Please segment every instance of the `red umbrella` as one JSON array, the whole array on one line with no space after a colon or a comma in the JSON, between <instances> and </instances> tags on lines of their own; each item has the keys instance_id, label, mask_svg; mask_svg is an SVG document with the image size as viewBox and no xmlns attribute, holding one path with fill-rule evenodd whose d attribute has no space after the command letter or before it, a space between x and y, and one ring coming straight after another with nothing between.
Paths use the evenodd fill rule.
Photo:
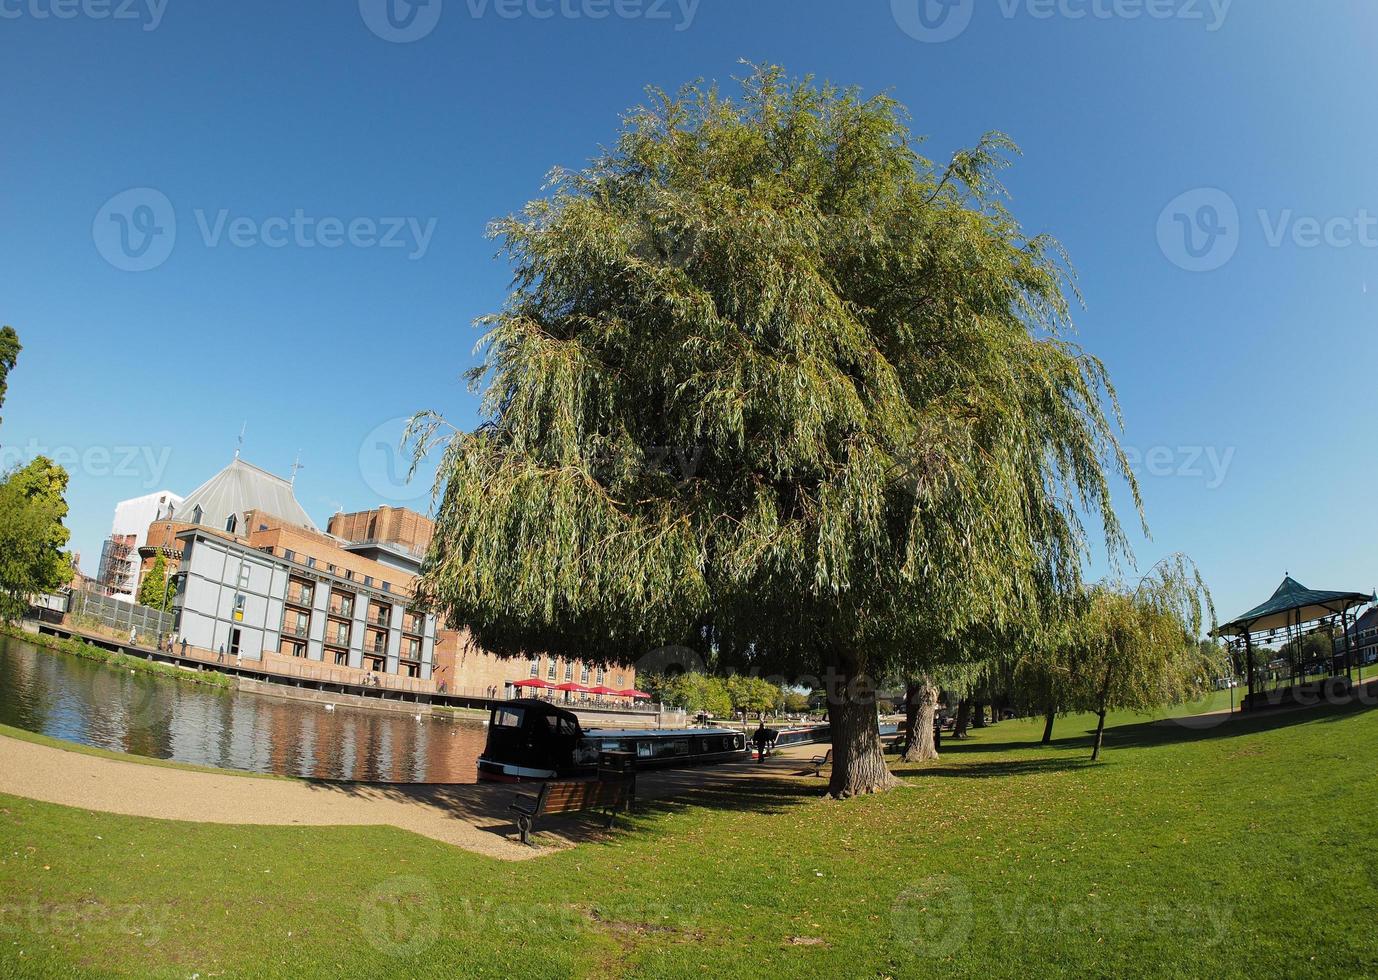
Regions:
<instances>
[{"instance_id":1,"label":"red umbrella","mask_svg":"<svg viewBox=\"0 0 1378 980\"><path fill-rule=\"evenodd\" d=\"M623 696L644 699L651 699L651 694L634 689L629 689L617 692L615 692Z\"/></svg>"},{"instance_id":2,"label":"red umbrella","mask_svg":"<svg viewBox=\"0 0 1378 980\"><path fill-rule=\"evenodd\" d=\"M580 684L571 682L568 682L555 686L554 690L573 692L587 692L588 688Z\"/></svg>"},{"instance_id":3,"label":"red umbrella","mask_svg":"<svg viewBox=\"0 0 1378 980\"><path fill-rule=\"evenodd\" d=\"M513 687L525 687L546 689L553 686L546 681L536 678L532 678L519 681L513 683Z\"/></svg>"},{"instance_id":4,"label":"red umbrella","mask_svg":"<svg viewBox=\"0 0 1378 980\"><path fill-rule=\"evenodd\" d=\"M608 695L621 696L623 692L601 685L588 689L589 693L600 695Z\"/></svg>"}]
</instances>

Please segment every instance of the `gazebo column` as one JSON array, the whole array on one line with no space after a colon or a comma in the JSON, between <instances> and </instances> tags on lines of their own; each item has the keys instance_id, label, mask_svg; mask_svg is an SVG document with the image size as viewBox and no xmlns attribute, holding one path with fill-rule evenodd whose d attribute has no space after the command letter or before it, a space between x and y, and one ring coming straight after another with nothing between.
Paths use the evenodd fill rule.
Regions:
<instances>
[{"instance_id":1,"label":"gazebo column","mask_svg":"<svg viewBox=\"0 0 1378 980\"><path fill-rule=\"evenodd\" d=\"M1341 610L1341 622L1345 643L1345 654L1346 676L1347 680L1352 684L1353 680L1353 660L1350 631L1348 623L1347 611Z\"/></svg>"},{"instance_id":2,"label":"gazebo column","mask_svg":"<svg viewBox=\"0 0 1378 980\"><path fill-rule=\"evenodd\" d=\"M1246 651L1247 682L1250 707L1253 707L1255 690L1255 670L1251 634L1246 626L1244 635Z\"/></svg>"}]
</instances>

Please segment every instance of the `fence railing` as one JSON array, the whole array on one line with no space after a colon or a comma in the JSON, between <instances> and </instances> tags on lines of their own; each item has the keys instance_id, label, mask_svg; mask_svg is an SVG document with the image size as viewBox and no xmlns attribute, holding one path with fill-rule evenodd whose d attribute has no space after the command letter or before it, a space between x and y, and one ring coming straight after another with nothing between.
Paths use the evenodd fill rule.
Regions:
<instances>
[{"instance_id":1,"label":"fence railing","mask_svg":"<svg viewBox=\"0 0 1378 980\"><path fill-rule=\"evenodd\" d=\"M77 590L72 596L69 612L76 622L113 630L127 635L132 629L141 639L151 641L172 633L175 615L154 608L126 602L85 590Z\"/></svg>"}]
</instances>

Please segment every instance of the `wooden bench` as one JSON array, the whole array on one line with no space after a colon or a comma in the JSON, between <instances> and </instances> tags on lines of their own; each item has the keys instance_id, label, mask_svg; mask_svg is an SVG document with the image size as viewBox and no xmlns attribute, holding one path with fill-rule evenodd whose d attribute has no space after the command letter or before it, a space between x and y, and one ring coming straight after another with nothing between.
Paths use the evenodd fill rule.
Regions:
<instances>
[{"instance_id":1,"label":"wooden bench","mask_svg":"<svg viewBox=\"0 0 1378 980\"><path fill-rule=\"evenodd\" d=\"M832 759L832 749L828 749L823 756L815 756L810 760L810 764L814 767L814 777L821 777L821 770L826 766L831 765Z\"/></svg>"},{"instance_id":2,"label":"wooden bench","mask_svg":"<svg viewBox=\"0 0 1378 980\"><path fill-rule=\"evenodd\" d=\"M607 828L613 828L617 811L624 806L630 807L634 784L630 781L566 781L547 781L537 794L517 794L509 808L514 812L522 843L530 845L530 834L534 821L542 815L569 813L607 808Z\"/></svg>"}]
</instances>

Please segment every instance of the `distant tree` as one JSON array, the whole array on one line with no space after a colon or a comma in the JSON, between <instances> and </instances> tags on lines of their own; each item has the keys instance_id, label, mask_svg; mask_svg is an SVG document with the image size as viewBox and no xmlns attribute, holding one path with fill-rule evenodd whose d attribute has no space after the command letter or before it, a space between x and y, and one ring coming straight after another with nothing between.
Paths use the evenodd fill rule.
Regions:
<instances>
[{"instance_id":1,"label":"distant tree","mask_svg":"<svg viewBox=\"0 0 1378 980\"><path fill-rule=\"evenodd\" d=\"M779 687L761 678L741 675L733 675L727 679L726 685L734 710L752 714L775 712L783 702L783 693Z\"/></svg>"},{"instance_id":2,"label":"distant tree","mask_svg":"<svg viewBox=\"0 0 1378 980\"><path fill-rule=\"evenodd\" d=\"M787 691L784 695L784 700L783 704L784 710L792 714L800 714L809 710L809 698L807 694L796 691Z\"/></svg>"},{"instance_id":3,"label":"distant tree","mask_svg":"<svg viewBox=\"0 0 1378 980\"><path fill-rule=\"evenodd\" d=\"M0 618L10 623L23 616L33 595L58 589L70 583L73 573L70 557L63 551L69 539L69 532L63 524L68 509L64 496L68 480L66 472L46 457L37 457L29 464L8 474L0 484Z\"/></svg>"},{"instance_id":4,"label":"distant tree","mask_svg":"<svg viewBox=\"0 0 1378 980\"><path fill-rule=\"evenodd\" d=\"M170 609L172 594L172 585L164 557L160 554L155 559L140 584L137 600L140 604L164 611Z\"/></svg>"},{"instance_id":5,"label":"distant tree","mask_svg":"<svg viewBox=\"0 0 1378 980\"><path fill-rule=\"evenodd\" d=\"M22 348L15 330L7 325L0 328L0 407L3 404L7 390L7 380L8 374L16 365L18 356Z\"/></svg>"},{"instance_id":6,"label":"distant tree","mask_svg":"<svg viewBox=\"0 0 1378 980\"><path fill-rule=\"evenodd\" d=\"M1222 665L1204 660L1200 641L1207 611L1214 620L1210 596L1196 569L1184 557L1176 556L1156 566L1134 589L1104 583L1086 590L1075 603L1077 613L1068 626L1055 670L1061 676L1069 708L1096 713L1098 721L1093 743L1092 761L1098 760L1103 744L1106 717L1109 710L1130 710L1146 712L1198 698L1208 690L1210 679L1219 675Z\"/></svg>"}]
</instances>

